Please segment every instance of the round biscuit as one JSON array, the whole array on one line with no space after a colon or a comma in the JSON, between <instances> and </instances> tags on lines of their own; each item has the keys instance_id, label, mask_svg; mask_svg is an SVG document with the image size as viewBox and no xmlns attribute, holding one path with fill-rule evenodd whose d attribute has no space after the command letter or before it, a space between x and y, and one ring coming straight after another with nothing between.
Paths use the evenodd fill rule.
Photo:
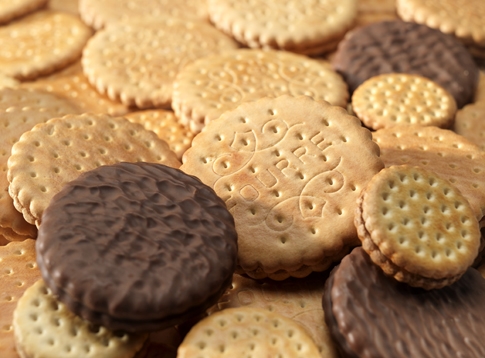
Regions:
<instances>
[{"instance_id":1,"label":"round biscuit","mask_svg":"<svg viewBox=\"0 0 485 358\"><path fill-rule=\"evenodd\" d=\"M49 0L48 3L48 8L52 10L66 12L75 15L79 16L79 0Z\"/></svg>"},{"instance_id":2,"label":"round biscuit","mask_svg":"<svg viewBox=\"0 0 485 358\"><path fill-rule=\"evenodd\" d=\"M23 16L44 6L49 0L0 0L0 24L6 23L17 17Z\"/></svg>"},{"instance_id":3,"label":"round biscuit","mask_svg":"<svg viewBox=\"0 0 485 358\"><path fill-rule=\"evenodd\" d=\"M474 103L480 103L485 105L485 72L482 70L480 70L480 77L477 89L475 95Z\"/></svg>"},{"instance_id":4,"label":"round biscuit","mask_svg":"<svg viewBox=\"0 0 485 358\"><path fill-rule=\"evenodd\" d=\"M485 123L483 119L485 118L485 104L476 103L465 106L462 110L457 111L453 128L454 132L464 137L481 148L483 150L485 150Z\"/></svg>"}]
</instances>

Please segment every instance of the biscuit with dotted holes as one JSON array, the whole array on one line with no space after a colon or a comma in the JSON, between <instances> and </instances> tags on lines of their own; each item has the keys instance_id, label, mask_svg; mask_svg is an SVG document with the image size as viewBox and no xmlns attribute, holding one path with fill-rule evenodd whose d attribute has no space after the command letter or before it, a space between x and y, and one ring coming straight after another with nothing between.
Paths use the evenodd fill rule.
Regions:
<instances>
[{"instance_id":1,"label":"biscuit with dotted holes","mask_svg":"<svg viewBox=\"0 0 485 358\"><path fill-rule=\"evenodd\" d=\"M305 328L317 346L322 358L337 358L338 356L324 319L324 312L322 308L322 300L325 278L321 275L299 279L288 279L282 282L267 281L258 281L235 274L233 278L232 285L221 298L217 305L213 307L212 312L237 307L256 307L280 314L295 321Z\"/></svg>"},{"instance_id":2,"label":"biscuit with dotted holes","mask_svg":"<svg viewBox=\"0 0 485 358\"><path fill-rule=\"evenodd\" d=\"M190 174L198 176L204 183L212 187L223 200L234 217L238 234L238 272L244 272L255 278L268 277L281 280L290 276L305 277L313 271L324 271L333 261L340 260L350 247L358 243L353 222L353 208L361 189L383 166L377 145L372 142L370 132L361 126L360 121L341 108L303 96L299 97L282 96L275 98L264 98L257 101L244 103L211 122L194 139L191 147L185 152L181 169Z\"/></svg>"},{"instance_id":3,"label":"biscuit with dotted holes","mask_svg":"<svg viewBox=\"0 0 485 358\"><path fill-rule=\"evenodd\" d=\"M124 118L105 115L84 114L82 115L70 115L60 118L55 118L37 126L22 135L12 148L12 153L8 161L9 194L13 198L15 207L21 212L27 222L39 226L42 214L53 196L68 182L78 177L79 174L103 165L114 164L120 162L150 162L163 164L177 168L180 164L178 158L169 148L167 143L159 138L154 132L146 130L142 125L133 123Z\"/></svg>"},{"instance_id":4,"label":"biscuit with dotted holes","mask_svg":"<svg viewBox=\"0 0 485 358\"><path fill-rule=\"evenodd\" d=\"M155 19L145 18L111 25L100 31L90 40L84 50L82 60L83 71L91 84L96 87L99 92L108 95L112 100L119 101L126 105L141 108L161 107L168 108L171 103L173 82L178 72L187 64L199 58L227 50L235 49L238 45L234 41L205 22L184 20L175 18L160 17Z\"/></svg>"},{"instance_id":5,"label":"biscuit with dotted holes","mask_svg":"<svg viewBox=\"0 0 485 358\"><path fill-rule=\"evenodd\" d=\"M30 238L20 242L12 242L5 246L0 247L0 315L0 350L2 358L18 358L15 347L15 343L12 325L14 311L18 301L26 289L36 282L41 276L36 263L35 241Z\"/></svg>"},{"instance_id":6,"label":"biscuit with dotted holes","mask_svg":"<svg viewBox=\"0 0 485 358\"><path fill-rule=\"evenodd\" d=\"M182 123L195 132L200 132L204 126L212 120L217 119L224 112L235 109L241 103L256 100L262 97L276 97L286 94L295 96L306 95L318 100L324 100L333 105L345 107L349 96L347 86L341 77L329 65L300 55L280 51L246 50L240 50L230 51L200 59L186 66L178 75L174 83L174 87L172 107Z\"/></svg>"},{"instance_id":7,"label":"biscuit with dotted holes","mask_svg":"<svg viewBox=\"0 0 485 358\"><path fill-rule=\"evenodd\" d=\"M183 341L178 350L177 358L185 358L202 356L206 358L220 358L224 357L241 358L250 356L257 357L269 357L318 358L320 354L315 344L302 327L294 321L277 313L258 308L248 307L239 307L237 308L230 308L216 313L206 318L194 326Z\"/></svg>"},{"instance_id":8,"label":"biscuit with dotted holes","mask_svg":"<svg viewBox=\"0 0 485 358\"><path fill-rule=\"evenodd\" d=\"M107 25L140 16L158 19L163 16L175 17L179 18L204 20L208 19L208 10L206 1L192 0L139 0L135 1L127 0L79 0L79 9L82 19L88 24L97 30Z\"/></svg>"},{"instance_id":9,"label":"biscuit with dotted holes","mask_svg":"<svg viewBox=\"0 0 485 358\"><path fill-rule=\"evenodd\" d=\"M480 244L480 230L478 221L466 198L452 185L446 180L420 167L404 165L388 167L377 174L361 193L355 213L355 225L364 250L368 253L372 261L379 266L386 274L415 287L421 287L428 290L445 287L458 280L472 264L477 256Z\"/></svg>"},{"instance_id":10,"label":"biscuit with dotted holes","mask_svg":"<svg viewBox=\"0 0 485 358\"><path fill-rule=\"evenodd\" d=\"M405 74L383 74L369 79L359 86L353 94L352 99L352 108L357 117L368 127L375 130L402 124L415 124L448 128L452 123L457 109L455 100L446 90L434 82L421 76Z\"/></svg>"},{"instance_id":11,"label":"biscuit with dotted holes","mask_svg":"<svg viewBox=\"0 0 485 358\"><path fill-rule=\"evenodd\" d=\"M238 41L251 48L276 49L311 55L322 53L321 47L326 44L342 37L352 25L357 12L357 0L288 0L275 2L260 0L209 0L209 16L216 27L233 37Z\"/></svg>"},{"instance_id":12,"label":"biscuit with dotted holes","mask_svg":"<svg viewBox=\"0 0 485 358\"><path fill-rule=\"evenodd\" d=\"M0 0L0 24L6 23L15 18L25 15L42 7L49 1L47 0Z\"/></svg>"},{"instance_id":13,"label":"biscuit with dotted holes","mask_svg":"<svg viewBox=\"0 0 485 358\"><path fill-rule=\"evenodd\" d=\"M0 28L0 38L2 45L2 50L0 54L0 66L4 74L20 80L33 79L42 75L46 75L64 67L81 57L82 50L93 31L88 27L76 16L66 13L50 11L40 11Z\"/></svg>"},{"instance_id":14,"label":"biscuit with dotted holes","mask_svg":"<svg viewBox=\"0 0 485 358\"><path fill-rule=\"evenodd\" d=\"M42 280L38 280L24 292L23 296L19 300L13 315L13 327L18 354L23 358L38 358L43 357L58 358L64 358L68 356L92 358L96 357L111 358L133 358L137 352L141 350L146 339L146 334L129 334L122 332L112 332L104 327L92 324L69 311L65 305L58 301Z\"/></svg>"},{"instance_id":15,"label":"biscuit with dotted holes","mask_svg":"<svg viewBox=\"0 0 485 358\"><path fill-rule=\"evenodd\" d=\"M485 214L485 153L477 146L462 136L451 131L431 126L427 127L416 125L407 125L382 129L372 133L374 141L379 145L382 159L386 167L405 164L422 167L435 173L457 187L469 202L478 220L481 221Z\"/></svg>"},{"instance_id":16,"label":"biscuit with dotted holes","mask_svg":"<svg viewBox=\"0 0 485 358\"><path fill-rule=\"evenodd\" d=\"M49 92L76 102L77 105L86 113L106 113L113 116L122 116L129 112L129 107L117 101L114 101L105 95L100 94L89 82L83 73L81 62L79 61L61 71L56 72L50 76L40 78L32 82L25 82L20 85L24 88L42 90Z\"/></svg>"},{"instance_id":17,"label":"biscuit with dotted holes","mask_svg":"<svg viewBox=\"0 0 485 358\"><path fill-rule=\"evenodd\" d=\"M194 134L187 128L181 124L180 124L178 119L172 111L164 110L145 110L147 111L132 112L124 116L128 119L133 122L142 124L146 129L154 131L159 137L167 142L172 150L181 158L184 152L190 147Z\"/></svg>"},{"instance_id":18,"label":"biscuit with dotted holes","mask_svg":"<svg viewBox=\"0 0 485 358\"><path fill-rule=\"evenodd\" d=\"M483 119L485 118L485 105L479 103L475 103L466 106L457 112L456 115L453 129L457 134L461 135L484 150L485 150L485 123Z\"/></svg>"}]
</instances>

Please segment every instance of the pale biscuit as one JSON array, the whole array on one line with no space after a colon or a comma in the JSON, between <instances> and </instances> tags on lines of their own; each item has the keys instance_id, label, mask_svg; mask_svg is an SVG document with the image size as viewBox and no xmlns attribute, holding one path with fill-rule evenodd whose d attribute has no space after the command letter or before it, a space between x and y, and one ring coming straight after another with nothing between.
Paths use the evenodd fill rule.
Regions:
<instances>
[{"instance_id":1,"label":"pale biscuit","mask_svg":"<svg viewBox=\"0 0 485 358\"><path fill-rule=\"evenodd\" d=\"M403 165L389 167L378 173L368 184L360 196L355 214L355 223L362 246L374 263L381 267L386 274L415 287L421 287L428 290L447 286L458 280L472 264L477 256L480 243L480 230L478 221L466 198L452 185L446 180L431 172L420 167Z\"/></svg>"},{"instance_id":2,"label":"pale biscuit","mask_svg":"<svg viewBox=\"0 0 485 358\"><path fill-rule=\"evenodd\" d=\"M23 358L36 358L47 357L54 358L76 357L133 358L137 352L141 350L146 339L146 334L131 334L110 331L104 327L94 325L73 314L63 303L59 302L47 287L42 280L39 280L27 289L19 300L13 315L13 326L18 353Z\"/></svg>"},{"instance_id":3,"label":"pale biscuit","mask_svg":"<svg viewBox=\"0 0 485 358\"><path fill-rule=\"evenodd\" d=\"M229 357L233 358L258 357L271 357L314 358L321 357L315 344L302 327L294 321L279 314L258 308L240 307L227 309L216 313L206 318L193 327L183 341L178 350L177 358L187 358L203 356L205 358L216 358Z\"/></svg>"},{"instance_id":4,"label":"pale biscuit","mask_svg":"<svg viewBox=\"0 0 485 358\"><path fill-rule=\"evenodd\" d=\"M80 57L83 48L92 32L78 17L66 13L50 11L41 11L33 14L0 28L0 40L2 44L2 50L0 54L0 66L2 73L20 80L31 79L51 73L66 66Z\"/></svg>"},{"instance_id":5,"label":"pale biscuit","mask_svg":"<svg viewBox=\"0 0 485 358\"><path fill-rule=\"evenodd\" d=\"M124 117L133 122L142 124L145 128L154 132L162 139L166 141L169 145L171 150L180 158L181 158L184 152L190 147L194 134L186 127L179 123L178 119L172 111L164 110L145 110L147 111L131 112Z\"/></svg>"},{"instance_id":6,"label":"pale biscuit","mask_svg":"<svg viewBox=\"0 0 485 358\"><path fill-rule=\"evenodd\" d=\"M42 7L50 0L0 0L0 24L3 24L15 18L25 15Z\"/></svg>"},{"instance_id":7,"label":"pale biscuit","mask_svg":"<svg viewBox=\"0 0 485 358\"><path fill-rule=\"evenodd\" d=\"M269 277L280 280L289 276L304 277L312 271L323 271L348 252L349 247L356 244L356 233L353 224L353 212L356 198L367 181L383 167L377 146L372 142L370 132L361 126L357 118L348 115L344 109L305 97L282 96L277 98L264 98L254 102L243 103L234 110L223 114L220 118L209 123L201 133L194 138L192 146L185 152L181 169L190 174L196 175L206 184L212 187L223 200L234 217L238 234L238 258L239 270L255 278Z\"/></svg>"},{"instance_id":8,"label":"pale biscuit","mask_svg":"<svg viewBox=\"0 0 485 358\"><path fill-rule=\"evenodd\" d=\"M374 141L379 145L382 159L386 167L394 165L408 164L422 167L435 173L457 187L469 202L478 220L482 220L485 213L485 154L480 148L463 137L451 131L431 126L427 127L416 125L407 125L382 129L372 133Z\"/></svg>"},{"instance_id":9,"label":"pale biscuit","mask_svg":"<svg viewBox=\"0 0 485 358\"><path fill-rule=\"evenodd\" d=\"M0 350L2 358L18 358L16 350L12 324L14 311L18 301L27 288L40 279L41 275L36 263L35 241L31 239L27 239L21 242L14 242L0 248L0 342Z\"/></svg>"},{"instance_id":10,"label":"pale biscuit","mask_svg":"<svg viewBox=\"0 0 485 358\"><path fill-rule=\"evenodd\" d=\"M48 77L42 77L33 82L25 82L20 86L24 88L39 89L49 92L76 102L76 103L85 113L106 113L113 116L120 116L129 112L130 108L120 102L112 100L106 96L101 94L92 86L84 75L80 61L77 62L63 70L55 73Z\"/></svg>"},{"instance_id":11,"label":"pale biscuit","mask_svg":"<svg viewBox=\"0 0 485 358\"><path fill-rule=\"evenodd\" d=\"M292 319L304 327L317 346L322 358L337 358L338 356L328 329L325 323L322 305L322 298L324 290L324 277L309 277L302 279L289 279L282 282L264 281L258 281L235 274L231 287L221 298L218 303L211 311L215 312L225 309L239 307L256 307L271 311Z\"/></svg>"},{"instance_id":12,"label":"pale biscuit","mask_svg":"<svg viewBox=\"0 0 485 358\"><path fill-rule=\"evenodd\" d=\"M416 124L428 126L435 126L445 128L449 127L452 123L457 109L455 99L445 89L429 79L416 75L394 73L381 75L370 78L359 86L352 95L352 107L355 114L366 126L375 130L402 124Z\"/></svg>"},{"instance_id":13,"label":"pale biscuit","mask_svg":"<svg viewBox=\"0 0 485 358\"><path fill-rule=\"evenodd\" d=\"M178 72L187 64L199 58L223 51L237 48L237 44L232 40L206 23L172 18L163 17L155 19L134 20L120 24L114 24L98 32L88 43L83 52L82 64L84 72L90 82L100 93L107 94L112 100L119 101L129 106L136 106L140 108L161 107L170 107L171 102L173 81Z\"/></svg>"},{"instance_id":14,"label":"pale biscuit","mask_svg":"<svg viewBox=\"0 0 485 358\"><path fill-rule=\"evenodd\" d=\"M165 142L139 124L131 123L126 118L104 115L82 114L84 115L69 115L62 118L55 118L45 123L35 126L32 130L25 132L12 148L12 153L8 161L9 194L13 198L15 207L22 213L26 221L39 227L42 214L53 196L68 182L76 178L82 173L100 166L124 162L148 162L159 163L178 168L180 162Z\"/></svg>"},{"instance_id":15,"label":"pale biscuit","mask_svg":"<svg viewBox=\"0 0 485 358\"><path fill-rule=\"evenodd\" d=\"M481 148L483 150L485 150L485 103L474 103L466 106L457 112L455 119L453 130Z\"/></svg>"},{"instance_id":16,"label":"pale biscuit","mask_svg":"<svg viewBox=\"0 0 485 358\"><path fill-rule=\"evenodd\" d=\"M323 64L319 61L310 59L300 55L279 51L247 50L235 50L207 57L196 61L186 66L178 75L174 83L174 87L172 107L182 123L195 132L200 132L205 125L227 111L232 110L242 103L255 100L264 97L275 97L286 94L294 96L305 95L312 97L317 100L324 100L333 105L345 107L349 97L347 86L341 77L327 63Z\"/></svg>"},{"instance_id":17,"label":"pale biscuit","mask_svg":"<svg viewBox=\"0 0 485 358\"><path fill-rule=\"evenodd\" d=\"M195 19L204 20L208 19L208 7L206 1L194 0L139 0L135 1L125 0L79 0L79 9L82 19L89 25L97 30L107 25L141 16L156 19L166 16L190 19L195 20Z\"/></svg>"},{"instance_id":18,"label":"pale biscuit","mask_svg":"<svg viewBox=\"0 0 485 358\"><path fill-rule=\"evenodd\" d=\"M357 12L357 0L308 0L292 1L288 0L275 2L259 0L209 0L209 13L211 20L218 28L234 37L238 41L252 48L277 49L309 54L319 54L321 46L343 36L347 30L351 27ZM317 49L310 53L308 49Z\"/></svg>"}]
</instances>

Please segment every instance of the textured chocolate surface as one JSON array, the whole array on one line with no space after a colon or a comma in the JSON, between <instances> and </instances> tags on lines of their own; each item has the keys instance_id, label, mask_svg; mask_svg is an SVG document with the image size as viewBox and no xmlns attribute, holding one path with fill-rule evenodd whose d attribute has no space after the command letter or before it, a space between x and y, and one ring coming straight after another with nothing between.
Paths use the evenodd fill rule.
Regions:
<instances>
[{"instance_id":1,"label":"textured chocolate surface","mask_svg":"<svg viewBox=\"0 0 485 358\"><path fill-rule=\"evenodd\" d=\"M443 289L427 291L411 287L385 276L379 268L371 262L367 254L359 247L352 251L331 274L326 286L323 301L326 322L332 334L344 352L344 357L430 357L464 357L485 357L485 346L482 341L485 333L485 281L477 270L470 268L459 281Z\"/></svg>"},{"instance_id":2,"label":"textured chocolate surface","mask_svg":"<svg viewBox=\"0 0 485 358\"><path fill-rule=\"evenodd\" d=\"M212 190L197 179L178 170L158 164L140 163L122 163L117 165L100 167L84 174L68 184L53 199L44 214L37 241L38 263L46 283L73 312L91 321L115 330L140 331L161 329L181 322L202 312L215 303L231 281L236 262L237 250L237 237L233 220L224 203Z\"/></svg>"},{"instance_id":3,"label":"textured chocolate surface","mask_svg":"<svg viewBox=\"0 0 485 358\"><path fill-rule=\"evenodd\" d=\"M423 25L398 21L386 21L359 28L348 34L340 44L333 61L334 68L342 74L352 92L367 79L380 74L396 72L400 73L417 74L428 78L439 84L452 94L456 101L459 108L472 101L479 80L479 70L469 52L458 40L451 36Z\"/></svg>"}]
</instances>

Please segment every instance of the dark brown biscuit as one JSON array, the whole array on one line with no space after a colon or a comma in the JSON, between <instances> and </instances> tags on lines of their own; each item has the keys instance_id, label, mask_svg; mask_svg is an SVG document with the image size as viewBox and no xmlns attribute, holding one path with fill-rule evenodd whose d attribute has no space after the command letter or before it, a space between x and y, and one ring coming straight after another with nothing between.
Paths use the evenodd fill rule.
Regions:
<instances>
[{"instance_id":1,"label":"dark brown biscuit","mask_svg":"<svg viewBox=\"0 0 485 358\"><path fill-rule=\"evenodd\" d=\"M459 281L442 289L427 291L400 283L384 275L382 271L370 261L369 256L359 247L352 251L331 274L326 284L323 302L326 323L343 352L345 357L454 357L485 357L485 347L482 342L485 331L485 281L477 270L470 268Z\"/></svg>"},{"instance_id":2,"label":"dark brown biscuit","mask_svg":"<svg viewBox=\"0 0 485 358\"><path fill-rule=\"evenodd\" d=\"M151 163L123 163L111 166L104 166L83 174L65 186L52 200L44 215L37 242L38 264L47 285L68 308L85 319L113 330L123 330L131 332L157 330L172 326L203 312L215 303L229 285L235 268L237 252L237 238L233 219L222 200L208 187L195 178L173 168Z\"/></svg>"},{"instance_id":3,"label":"dark brown biscuit","mask_svg":"<svg viewBox=\"0 0 485 358\"><path fill-rule=\"evenodd\" d=\"M420 75L429 78L443 87L453 95L459 108L472 101L479 80L479 71L472 57L465 47L456 38L423 25L398 21L385 21L359 28L348 34L340 44L333 61L334 68L342 74L352 92L362 83L366 80L377 75L394 72Z\"/></svg>"}]
</instances>

